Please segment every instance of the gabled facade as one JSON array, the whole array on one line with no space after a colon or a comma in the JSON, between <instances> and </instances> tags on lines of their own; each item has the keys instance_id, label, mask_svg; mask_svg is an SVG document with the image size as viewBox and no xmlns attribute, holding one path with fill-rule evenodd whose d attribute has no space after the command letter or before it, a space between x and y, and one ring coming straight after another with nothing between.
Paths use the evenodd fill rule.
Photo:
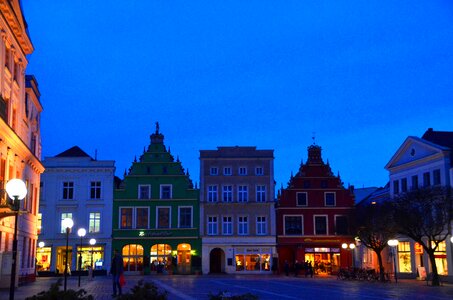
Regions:
<instances>
[{"instance_id":1,"label":"gabled facade","mask_svg":"<svg viewBox=\"0 0 453 300\"><path fill-rule=\"evenodd\" d=\"M179 159L175 160L170 151L164 144L164 135L160 133L157 124L156 131L151 136L151 143L138 160L134 161L120 186L115 189L113 211L113 237L112 248L121 251L124 259L124 270L130 274L144 274L164 272L183 274L189 274L200 270L201 240L199 236L199 192L193 185L188 173L185 172Z\"/></svg>"},{"instance_id":2,"label":"gabled facade","mask_svg":"<svg viewBox=\"0 0 453 300\"><path fill-rule=\"evenodd\" d=\"M340 267L352 266L353 262L351 250L342 249L342 243L355 243L354 239L349 230L350 217L354 204L353 188L345 189L339 176L334 176L328 163L324 163L321 154L321 146L313 145L308 148L308 157L306 164L302 163L296 175L291 177L287 187L279 192L278 204L276 209L277 219L277 236L279 263L280 270L283 270L283 266L286 260L291 265L295 264L296 260L301 263L309 260L313 265L315 274L329 274L336 273Z\"/></svg>"},{"instance_id":3,"label":"gabled facade","mask_svg":"<svg viewBox=\"0 0 453 300\"><path fill-rule=\"evenodd\" d=\"M86 271L93 264L96 270L108 271L110 267L111 256L111 228L115 164L113 160L98 160L91 157L78 147L75 146L53 157L47 157L42 161L46 169L41 178L41 199L39 207L39 223L37 227L39 235L39 242L44 242L44 247L37 248L37 271L41 273L50 273L63 274L65 265L66 234L61 222L65 218L72 218L74 225L69 235L69 249L68 266L71 271L79 270L79 260L81 254L80 270ZM81 241L76 232L83 227L86 231L86 235ZM96 239L96 243L93 247L88 244L91 238Z\"/></svg>"},{"instance_id":4,"label":"gabled facade","mask_svg":"<svg viewBox=\"0 0 453 300\"><path fill-rule=\"evenodd\" d=\"M33 46L28 35L28 29L21 10L20 1L16 0L11 1L1 0L0 5L0 31L1 35L0 48L0 207L0 288L9 286L12 261L12 255L15 215L12 209L10 200L4 190L6 182L14 178L22 179L26 184L28 191L26 198L21 201L20 207L21 213L18 220L17 275L16 284L35 279L35 251L37 243L37 233L36 229L39 198L40 174L45 170L40 161L41 151L40 116L42 109L37 81L33 76L24 76L28 62L26 57L33 52Z\"/></svg>"},{"instance_id":5,"label":"gabled facade","mask_svg":"<svg viewBox=\"0 0 453 300\"><path fill-rule=\"evenodd\" d=\"M407 191L425 187L453 187L453 132L441 131L435 131L430 127L421 138L409 135L384 168L389 171L390 191L390 197L392 198ZM430 270L428 256L424 253L422 247L408 238L403 237L399 237L397 269L400 276L415 277L417 273L417 267L424 266L427 272ZM440 244L439 249L436 253L436 264L439 275L448 276L453 279L453 269L452 244L449 237L446 241Z\"/></svg>"},{"instance_id":6,"label":"gabled facade","mask_svg":"<svg viewBox=\"0 0 453 300\"><path fill-rule=\"evenodd\" d=\"M201 208L200 231L203 238L202 263L204 274L211 273L229 273L236 274L247 273L268 274L272 271L273 259L276 255L274 196L274 162L273 150L258 150L254 147L218 147L218 150L200 150L200 185L201 193L200 198Z\"/></svg>"}]
</instances>

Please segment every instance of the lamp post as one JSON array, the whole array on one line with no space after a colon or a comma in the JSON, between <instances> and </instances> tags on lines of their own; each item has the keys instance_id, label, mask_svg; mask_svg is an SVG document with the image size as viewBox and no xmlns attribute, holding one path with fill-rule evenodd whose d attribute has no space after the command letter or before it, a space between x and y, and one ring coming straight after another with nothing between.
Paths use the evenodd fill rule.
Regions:
<instances>
[{"instance_id":1,"label":"lamp post","mask_svg":"<svg viewBox=\"0 0 453 300\"><path fill-rule=\"evenodd\" d=\"M351 251L351 254L354 248L355 250L355 246L356 247L354 243L346 244L348 243L343 243L342 246L342 248L346 250ZM348 260L347 258L348 267L349 269L349 253L348 255ZM354 266L354 259L352 260L353 262L353 268Z\"/></svg>"},{"instance_id":2,"label":"lamp post","mask_svg":"<svg viewBox=\"0 0 453 300\"><path fill-rule=\"evenodd\" d=\"M96 243L96 239L92 238L91 240L90 238L89 244L90 244L92 248L91 259L91 263L92 277L93 279L94 275L93 260L94 250L94 246Z\"/></svg>"},{"instance_id":3,"label":"lamp post","mask_svg":"<svg viewBox=\"0 0 453 300\"><path fill-rule=\"evenodd\" d=\"M15 212L15 220L13 240L11 275L10 284L10 295L9 299L14 300L15 284L16 274L17 260L16 262L17 256L17 238L18 222L20 205L18 201L24 199L27 193L27 189L25 183L20 179L12 179L7 182L5 188L8 195L13 201L13 209Z\"/></svg>"},{"instance_id":4,"label":"lamp post","mask_svg":"<svg viewBox=\"0 0 453 300\"><path fill-rule=\"evenodd\" d=\"M394 267L394 271L395 283L397 283L397 274L396 257L396 248L399 242L398 240L394 239L392 239L387 242L390 247L391 247L392 251L393 261Z\"/></svg>"},{"instance_id":5,"label":"lamp post","mask_svg":"<svg viewBox=\"0 0 453 300\"><path fill-rule=\"evenodd\" d=\"M73 220L70 218L65 218L62 222L63 229L64 227L66 231L66 248L65 259L64 278L64 291L68 290L67 289L67 283L68 263L68 249L69 235L70 231L74 224Z\"/></svg>"},{"instance_id":6,"label":"lamp post","mask_svg":"<svg viewBox=\"0 0 453 300\"><path fill-rule=\"evenodd\" d=\"M85 235L86 235L86 231L84 228L80 228L77 233L80 238L80 250L79 254L78 271L79 271L78 278L78 287L80 287L81 279L82 255L82 240Z\"/></svg>"}]
</instances>

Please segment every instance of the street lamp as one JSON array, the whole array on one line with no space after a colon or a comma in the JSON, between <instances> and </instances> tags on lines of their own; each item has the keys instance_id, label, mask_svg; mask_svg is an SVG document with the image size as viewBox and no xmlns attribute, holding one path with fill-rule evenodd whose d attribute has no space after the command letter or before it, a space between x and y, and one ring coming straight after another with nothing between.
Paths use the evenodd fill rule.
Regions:
<instances>
[{"instance_id":1,"label":"street lamp","mask_svg":"<svg viewBox=\"0 0 453 300\"><path fill-rule=\"evenodd\" d=\"M68 290L67 289L67 283L68 263L68 249L69 235L70 231L74 224L73 220L70 218L66 218L62 221L62 225L66 232L66 248L65 259L64 278L64 291Z\"/></svg>"},{"instance_id":2,"label":"street lamp","mask_svg":"<svg viewBox=\"0 0 453 300\"><path fill-rule=\"evenodd\" d=\"M350 250L352 254L353 249L355 249L355 247L356 247L354 243L346 244L348 243L343 243L342 246L342 248L346 250ZM348 267L349 269L349 255L346 257L348 257L347 261ZM354 258L353 260L353 268L354 266Z\"/></svg>"},{"instance_id":3,"label":"street lamp","mask_svg":"<svg viewBox=\"0 0 453 300\"><path fill-rule=\"evenodd\" d=\"M86 231L84 228L80 228L77 233L80 238L80 246L79 259L78 268L79 272L78 279L78 287L80 287L81 278L82 256L82 240L85 235L86 235Z\"/></svg>"},{"instance_id":4,"label":"street lamp","mask_svg":"<svg viewBox=\"0 0 453 300\"><path fill-rule=\"evenodd\" d=\"M13 240L11 275L10 284L10 300L14 300L15 284L16 275L16 271L17 261L16 263L17 255L17 239L18 221L20 205L18 201L24 199L27 193L27 189L25 183L20 179L12 179L7 182L5 188L8 195L13 201L13 209L15 212L15 220Z\"/></svg>"},{"instance_id":5,"label":"street lamp","mask_svg":"<svg viewBox=\"0 0 453 300\"><path fill-rule=\"evenodd\" d=\"M396 248L399 242L398 240L394 239L388 241L388 245L392 248L393 261L394 267L394 273L395 281L397 284L397 274L396 257Z\"/></svg>"},{"instance_id":6,"label":"street lamp","mask_svg":"<svg viewBox=\"0 0 453 300\"><path fill-rule=\"evenodd\" d=\"M90 238L89 244L90 244L92 248L91 251L92 249L91 258L91 263L92 277L93 279L94 275L93 260L94 250L94 246L96 243L96 239L92 238L91 240Z\"/></svg>"}]
</instances>

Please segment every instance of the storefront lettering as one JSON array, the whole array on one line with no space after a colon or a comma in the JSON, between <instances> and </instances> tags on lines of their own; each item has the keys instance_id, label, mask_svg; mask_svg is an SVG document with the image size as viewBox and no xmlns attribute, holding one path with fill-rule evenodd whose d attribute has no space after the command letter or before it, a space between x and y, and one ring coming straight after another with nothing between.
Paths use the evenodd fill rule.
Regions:
<instances>
[{"instance_id":1,"label":"storefront lettering","mask_svg":"<svg viewBox=\"0 0 453 300\"><path fill-rule=\"evenodd\" d=\"M172 233L168 231L154 232L145 232L141 231L140 233L139 231L139 236L142 237L164 237L171 236L172 234Z\"/></svg>"}]
</instances>

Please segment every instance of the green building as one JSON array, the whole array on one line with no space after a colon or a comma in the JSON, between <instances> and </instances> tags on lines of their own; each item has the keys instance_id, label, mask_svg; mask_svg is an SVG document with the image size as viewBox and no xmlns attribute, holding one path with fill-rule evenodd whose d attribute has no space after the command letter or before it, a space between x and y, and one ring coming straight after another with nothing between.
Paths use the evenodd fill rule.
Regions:
<instances>
[{"instance_id":1,"label":"green building","mask_svg":"<svg viewBox=\"0 0 453 300\"><path fill-rule=\"evenodd\" d=\"M184 171L178 157L176 161L164 144L164 135L159 132L159 126L156 122L156 131L150 137L151 143L141 156L139 160L135 159L128 173L124 174L124 180L118 184L114 193L112 248L118 249L123 256L125 271L131 274L169 273L190 274L201 270L201 239L199 233L199 190L194 188L188 173Z\"/></svg>"}]
</instances>

